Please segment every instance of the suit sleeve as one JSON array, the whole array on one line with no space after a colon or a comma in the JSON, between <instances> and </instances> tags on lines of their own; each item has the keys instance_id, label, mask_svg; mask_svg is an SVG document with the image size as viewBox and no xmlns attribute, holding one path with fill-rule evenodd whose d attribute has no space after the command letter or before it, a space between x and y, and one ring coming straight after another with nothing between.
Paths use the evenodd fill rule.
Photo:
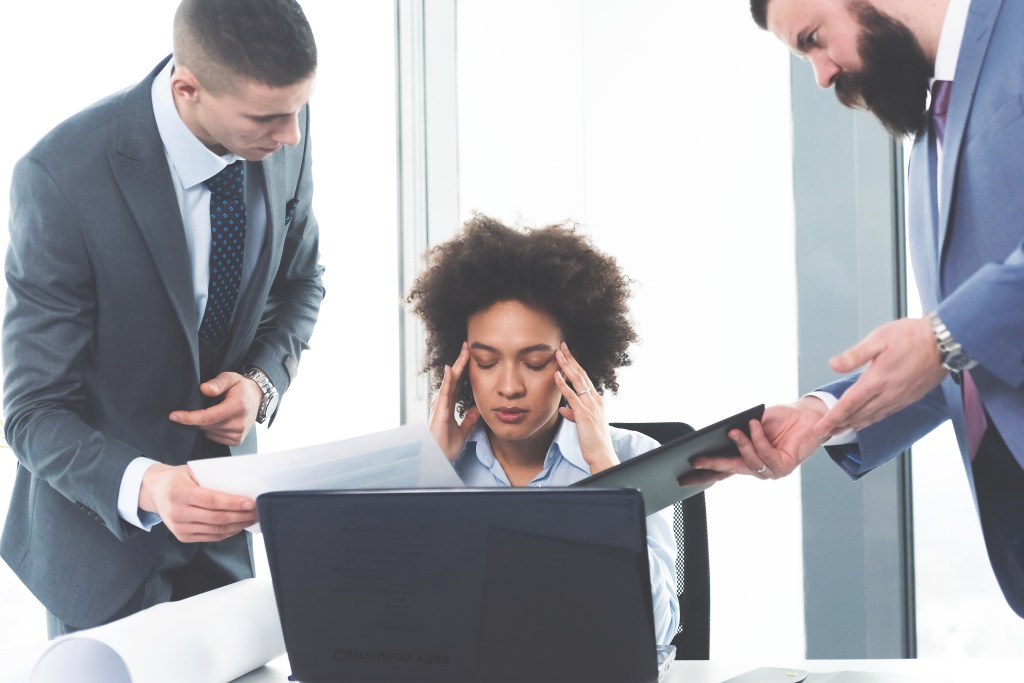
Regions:
<instances>
[{"instance_id":1,"label":"suit sleeve","mask_svg":"<svg viewBox=\"0 0 1024 683\"><path fill-rule=\"evenodd\" d=\"M937 313L959 343L987 371L1009 386L1019 389L1024 383L1024 243L1020 243L1003 262L987 263L969 278L938 306ZM1019 234L1022 225L1011 226Z\"/></svg>"},{"instance_id":2,"label":"suit sleeve","mask_svg":"<svg viewBox=\"0 0 1024 683\"><path fill-rule=\"evenodd\" d=\"M826 446L826 451L835 463L853 479L858 479L874 469L893 459L950 417L940 387L936 387L917 402L863 430L858 430L856 442L837 446ZM817 389L839 398L858 379L859 373Z\"/></svg>"},{"instance_id":3,"label":"suit sleeve","mask_svg":"<svg viewBox=\"0 0 1024 683\"><path fill-rule=\"evenodd\" d=\"M84 388L97 312L93 272L78 225L62 190L45 167L29 156L17 163L12 177L10 235L6 264L7 298L2 337L4 376L4 430L7 441L23 466L70 500L97 516L119 539L138 532L120 519L117 510L118 491L124 470L140 452L123 442L107 437L86 423L89 397Z\"/></svg>"},{"instance_id":4,"label":"suit sleeve","mask_svg":"<svg viewBox=\"0 0 1024 683\"><path fill-rule=\"evenodd\" d=\"M287 230L279 267L272 284L267 304L253 343L247 356L246 363L261 368L270 377L279 393L284 393L296 375L300 354L307 348L325 292L322 281L323 268L319 265L319 230L312 208L313 185L311 169L312 157L308 109L307 107L303 156L299 180L294 197L289 202Z\"/></svg>"}]
</instances>

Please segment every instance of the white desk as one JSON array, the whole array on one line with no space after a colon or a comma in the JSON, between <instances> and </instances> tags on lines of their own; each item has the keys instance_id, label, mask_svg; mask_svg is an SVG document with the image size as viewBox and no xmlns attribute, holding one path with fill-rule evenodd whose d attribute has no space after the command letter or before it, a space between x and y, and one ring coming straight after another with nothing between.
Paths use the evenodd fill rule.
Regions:
<instances>
[{"instance_id":1,"label":"white desk","mask_svg":"<svg viewBox=\"0 0 1024 683\"><path fill-rule=\"evenodd\" d=\"M809 661L791 660L765 661L674 661L665 683L720 683L743 673L762 667L788 667L817 672L856 671L899 674L920 678L921 682L972 682L1010 683L1024 680L1024 658L1007 659L983 659L967 660L945 659L895 660L813 660ZM273 661L266 666L238 679L233 683L285 683L290 670L285 657Z\"/></svg>"},{"instance_id":2,"label":"white desk","mask_svg":"<svg viewBox=\"0 0 1024 683\"><path fill-rule=\"evenodd\" d=\"M898 674L917 677L923 682L973 682L1010 683L1024 680L1024 658L1000 659L842 660L819 660L805 661L789 659L774 661L675 661L665 683L720 683L743 673L762 667L796 668L816 672L857 671ZM24 646L10 649L0 648L0 683L23 683L27 680L31 662L41 653L43 644L36 648ZM279 657L265 666L237 679L232 683L286 683L290 670L286 657ZM25 666L20 669L17 665L21 659Z\"/></svg>"}]
</instances>

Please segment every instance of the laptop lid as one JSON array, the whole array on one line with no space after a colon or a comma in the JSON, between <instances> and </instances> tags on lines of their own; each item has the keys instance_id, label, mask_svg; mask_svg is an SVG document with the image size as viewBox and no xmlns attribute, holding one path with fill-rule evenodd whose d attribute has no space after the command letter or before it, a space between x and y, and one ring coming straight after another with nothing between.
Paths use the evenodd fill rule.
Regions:
<instances>
[{"instance_id":1,"label":"laptop lid","mask_svg":"<svg viewBox=\"0 0 1024 683\"><path fill-rule=\"evenodd\" d=\"M277 492L261 495L257 502L285 641L294 679L301 681L434 681L637 682L658 680L643 502L635 489L464 489Z\"/></svg>"}]
</instances>

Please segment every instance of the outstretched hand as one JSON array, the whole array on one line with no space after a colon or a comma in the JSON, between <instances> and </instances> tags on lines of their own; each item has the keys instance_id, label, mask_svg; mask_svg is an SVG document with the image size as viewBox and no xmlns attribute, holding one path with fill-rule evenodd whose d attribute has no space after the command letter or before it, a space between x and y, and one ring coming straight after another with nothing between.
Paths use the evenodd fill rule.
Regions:
<instances>
[{"instance_id":1,"label":"outstretched hand","mask_svg":"<svg viewBox=\"0 0 1024 683\"><path fill-rule=\"evenodd\" d=\"M858 379L843 395L833 408L820 421L814 429L827 437L850 429L857 431L873 424L919 400L943 380L948 371L942 366L931 323L924 318L897 320L878 327L856 345L831 360L830 367L837 372L849 373L864 365L869 364Z\"/></svg>"},{"instance_id":2,"label":"outstretched hand","mask_svg":"<svg viewBox=\"0 0 1024 683\"><path fill-rule=\"evenodd\" d=\"M612 446L608 422L604 414L603 398L595 389L588 376L570 352L566 343L562 342L555 355L560 371L555 373L556 383L568 405L559 408L561 415L576 424L581 451L593 474L600 472L620 462ZM568 385L567 378L573 385Z\"/></svg>"},{"instance_id":3,"label":"outstretched hand","mask_svg":"<svg viewBox=\"0 0 1024 683\"><path fill-rule=\"evenodd\" d=\"M691 463L694 468L727 476L733 474L747 474L766 479L783 477L791 473L817 450L827 438L817 431L816 426L827 410L824 402L814 397L804 397L791 404L772 406L766 409L761 421L752 420L749 425L750 434L749 438L740 430L732 430L728 435L736 444L740 453L740 458L727 456L695 458ZM708 480L713 481L724 477L716 477L706 472L697 472L681 479L679 483L688 485Z\"/></svg>"},{"instance_id":4,"label":"outstretched hand","mask_svg":"<svg viewBox=\"0 0 1024 683\"><path fill-rule=\"evenodd\" d=\"M454 462L457 458L469 433L480 417L479 410L475 405L468 409L460 424L455 417L455 410L459 383L467 367L470 357L468 345L464 342L459 355L452 366L445 365L442 382L431 406L428 427L438 445L449 461Z\"/></svg>"}]
</instances>

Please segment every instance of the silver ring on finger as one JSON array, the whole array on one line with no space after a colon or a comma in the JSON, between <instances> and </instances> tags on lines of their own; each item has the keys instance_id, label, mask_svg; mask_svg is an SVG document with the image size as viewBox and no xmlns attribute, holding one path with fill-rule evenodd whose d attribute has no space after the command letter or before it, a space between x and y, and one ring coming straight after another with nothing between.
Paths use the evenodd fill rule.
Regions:
<instances>
[{"instance_id":1,"label":"silver ring on finger","mask_svg":"<svg viewBox=\"0 0 1024 683\"><path fill-rule=\"evenodd\" d=\"M578 396L581 396L591 391L591 388L588 388L584 390L577 393Z\"/></svg>"},{"instance_id":2,"label":"silver ring on finger","mask_svg":"<svg viewBox=\"0 0 1024 683\"><path fill-rule=\"evenodd\" d=\"M766 464L762 464L762 465L759 469L755 470L754 469L754 474L759 475L763 474L768 471L768 467Z\"/></svg>"}]
</instances>

